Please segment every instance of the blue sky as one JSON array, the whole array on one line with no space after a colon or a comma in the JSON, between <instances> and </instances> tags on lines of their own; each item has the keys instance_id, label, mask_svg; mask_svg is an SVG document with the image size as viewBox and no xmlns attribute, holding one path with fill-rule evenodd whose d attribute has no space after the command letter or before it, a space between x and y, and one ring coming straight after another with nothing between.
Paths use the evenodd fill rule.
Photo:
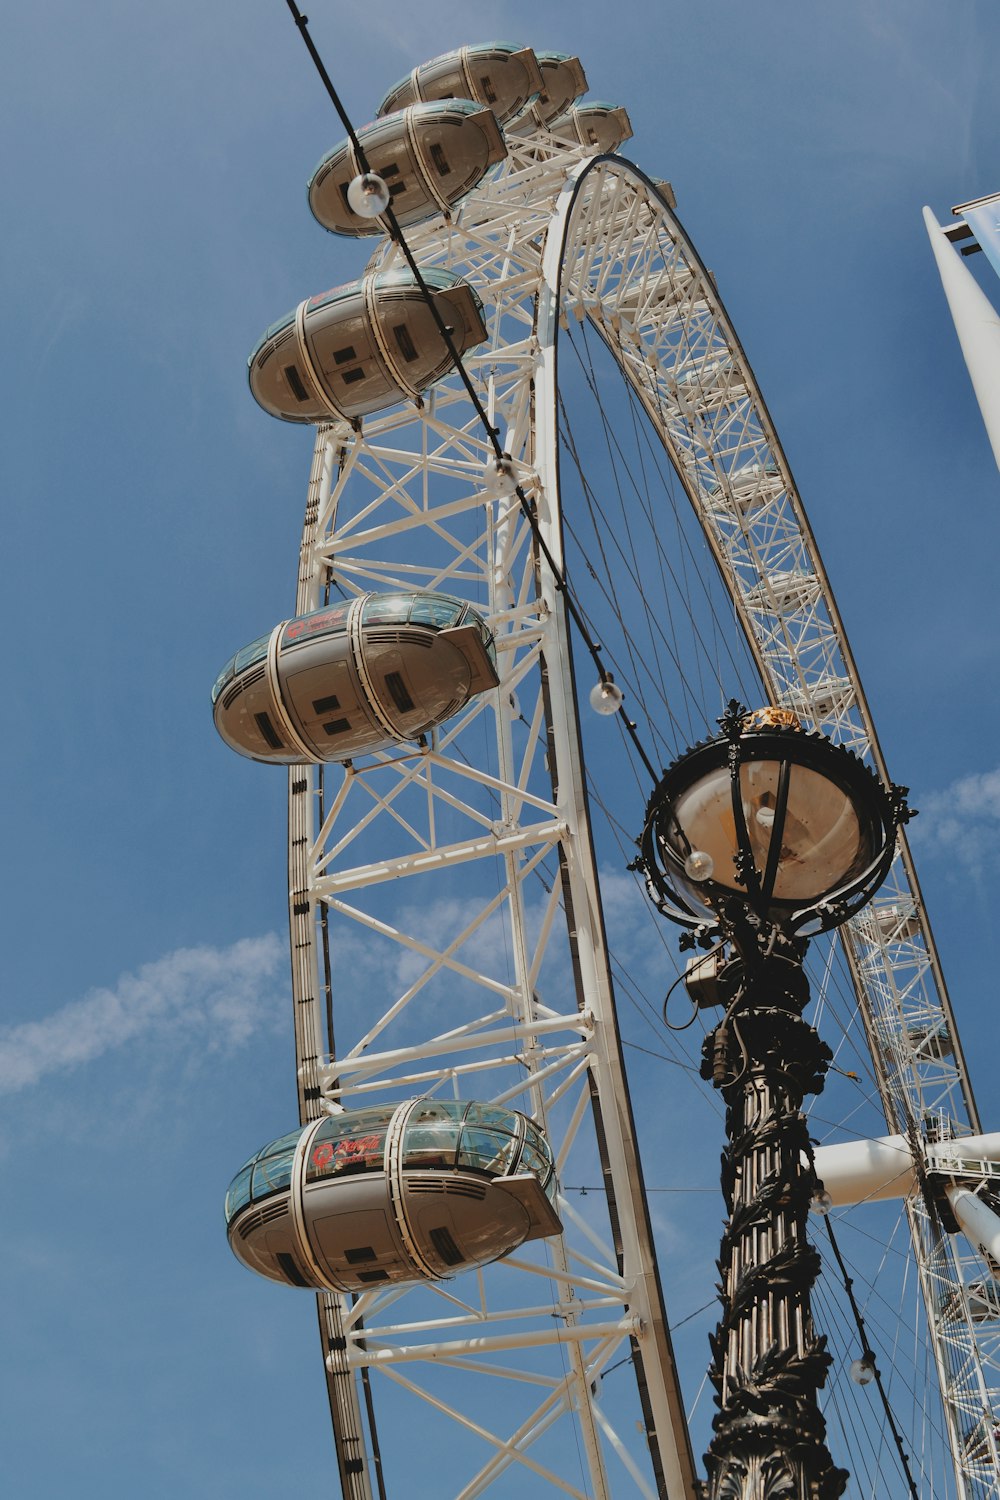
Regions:
<instances>
[{"instance_id":1,"label":"blue sky","mask_svg":"<svg viewBox=\"0 0 1000 1500\"><path fill-rule=\"evenodd\" d=\"M297 1482L333 1494L328 1428L310 1299L251 1286L226 1249L220 1205L228 1178L255 1147L293 1124L294 1093L287 1017L282 779L229 754L211 730L208 689L227 654L290 610L310 436L264 417L246 391L245 358L264 327L306 295L358 274L358 248L324 234L309 217L303 187L314 164L342 135L281 0L160 5L53 0L8 17L0 80L8 146L4 191L3 596L8 658L0 1133L6 1284L0 1320L5 1467L14 1495L260 1497L286 1493L290 1444ZM994 59L1000 23L987 1L738 5L495 4L447 5L352 7L315 0L311 30L356 122L370 118L385 89L413 64L463 42L498 36L581 55L595 96L626 103L636 132L625 153L676 188L679 215L714 273L782 436L836 592L894 777L913 788L916 853L987 1127L998 1123L993 986L1000 954L990 890L1000 874L996 578L998 481L919 217L925 201L943 222L952 203L999 189Z\"/></svg>"}]
</instances>

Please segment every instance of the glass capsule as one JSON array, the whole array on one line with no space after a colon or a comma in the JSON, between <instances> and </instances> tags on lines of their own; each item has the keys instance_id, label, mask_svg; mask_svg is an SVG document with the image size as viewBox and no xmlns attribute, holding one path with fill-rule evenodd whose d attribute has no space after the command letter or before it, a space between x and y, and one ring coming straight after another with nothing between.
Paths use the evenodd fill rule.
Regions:
<instances>
[{"instance_id":1,"label":"glass capsule","mask_svg":"<svg viewBox=\"0 0 1000 1500\"><path fill-rule=\"evenodd\" d=\"M398 592L340 602L282 623L231 658L216 680L212 694L215 725L228 746L253 759L286 764L336 762L390 748L423 735L455 714L475 695L498 685L493 637L482 616L465 601L435 592Z\"/></svg>"},{"instance_id":2,"label":"glass capsule","mask_svg":"<svg viewBox=\"0 0 1000 1500\"><path fill-rule=\"evenodd\" d=\"M243 1265L275 1281L319 1289L359 1291L377 1284L441 1279L500 1258L528 1240L560 1233L562 1227L550 1203L555 1191L553 1154L542 1131L520 1112L490 1104L425 1098L343 1111L316 1121L264 1147L234 1178L226 1197L225 1212L231 1248Z\"/></svg>"},{"instance_id":3,"label":"glass capsule","mask_svg":"<svg viewBox=\"0 0 1000 1500\"><path fill-rule=\"evenodd\" d=\"M627 112L623 107L600 101L593 101L579 106L574 106L548 124L548 128L552 134L593 149L596 153L612 153L634 133Z\"/></svg>"},{"instance_id":4,"label":"glass capsule","mask_svg":"<svg viewBox=\"0 0 1000 1500\"><path fill-rule=\"evenodd\" d=\"M544 91L544 80L534 50L503 42L491 42L457 49L421 64L392 88L379 106L378 115L383 116L418 101L439 100L449 98L472 99L491 110L502 126Z\"/></svg>"},{"instance_id":5,"label":"glass capsule","mask_svg":"<svg viewBox=\"0 0 1000 1500\"><path fill-rule=\"evenodd\" d=\"M335 418L354 420L418 395L450 371L453 361L418 282L408 269L369 272L363 278L310 298L268 328L250 355L248 366L250 390L264 410L289 422L318 423ZM423 277L460 356L486 339L482 305L474 290L452 272L428 268Z\"/></svg>"},{"instance_id":6,"label":"glass capsule","mask_svg":"<svg viewBox=\"0 0 1000 1500\"><path fill-rule=\"evenodd\" d=\"M463 97L439 102L418 103L370 123L357 132L368 169L385 183L396 220L403 228L449 210L480 181L492 165L504 159L507 149L494 114L481 104ZM375 217L359 213L350 202L351 189L363 168L350 140L344 140L321 160L307 185L310 208L319 223L332 232L355 236L381 234L390 228L380 211Z\"/></svg>"},{"instance_id":7,"label":"glass capsule","mask_svg":"<svg viewBox=\"0 0 1000 1500\"><path fill-rule=\"evenodd\" d=\"M587 79L579 58L556 52L535 52L543 82L542 93L506 124L507 133L525 134L538 129L543 129L554 119L564 114L587 89Z\"/></svg>"}]
</instances>

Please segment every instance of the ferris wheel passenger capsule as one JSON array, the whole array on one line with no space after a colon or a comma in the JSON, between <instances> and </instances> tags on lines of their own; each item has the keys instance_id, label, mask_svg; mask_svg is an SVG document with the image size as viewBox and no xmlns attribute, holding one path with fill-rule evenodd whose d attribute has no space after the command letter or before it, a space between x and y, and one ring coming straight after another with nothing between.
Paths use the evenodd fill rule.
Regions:
<instances>
[{"instance_id":1,"label":"ferris wheel passenger capsule","mask_svg":"<svg viewBox=\"0 0 1000 1500\"><path fill-rule=\"evenodd\" d=\"M420 394L451 370L452 358L418 282L408 269L369 272L362 278L309 299L267 329L248 360L249 383L254 398L266 411L289 422L326 423L332 418L354 420ZM460 356L486 338L482 305L473 288L450 271L428 268L421 274Z\"/></svg>"},{"instance_id":2,"label":"ferris wheel passenger capsule","mask_svg":"<svg viewBox=\"0 0 1000 1500\"><path fill-rule=\"evenodd\" d=\"M503 42L492 42L458 49L430 60L416 67L389 91L378 108L377 114L383 116L418 101L430 101L450 98L471 99L491 110L502 126L546 90L542 73L534 50Z\"/></svg>"},{"instance_id":3,"label":"ferris wheel passenger capsule","mask_svg":"<svg viewBox=\"0 0 1000 1500\"><path fill-rule=\"evenodd\" d=\"M214 720L219 734L230 747L255 760L285 764L341 762L415 740L452 717L475 695L498 686L493 635L482 616L465 601L433 591L366 595L283 622L232 657L218 676L212 692Z\"/></svg>"},{"instance_id":4,"label":"ferris wheel passenger capsule","mask_svg":"<svg viewBox=\"0 0 1000 1500\"><path fill-rule=\"evenodd\" d=\"M585 93L588 86L586 76L579 58L558 52L535 52L541 71L544 91L506 124L507 133L525 134L547 126L550 121L562 115Z\"/></svg>"},{"instance_id":5,"label":"ferris wheel passenger capsule","mask_svg":"<svg viewBox=\"0 0 1000 1500\"><path fill-rule=\"evenodd\" d=\"M379 234L391 229L384 215L390 203L397 222L403 228L447 211L482 180L488 169L506 157L507 149L494 114L481 103L462 97L438 102L418 103L377 120L356 132L367 167L365 171L351 140L344 140L321 160L307 185L310 208L319 223L332 232L355 236Z\"/></svg>"},{"instance_id":6,"label":"ferris wheel passenger capsule","mask_svg":"<svg viewBox=\"0 0 1000 1500\"><path fill-rule=\"evenodd\" d=\"M603 101L592 101L580 106L574 106L548 124L548 128L553 135L567 138L585 147L591 147L597 153L612 153L634 133L626 109Z\"/></svg>"},{"instance_id":7,"label":"ferris wheel passenger capsule","mask_svg":"<svg viewBox=\"0 0 1000 1500\"><path fill-rule=\"evenodd\" d=\"M441 1280L501 1258L527 1241L559 1234L562 1226L551 1202L556 1189L552 1150L543 1132L522 1113L490 1104L422 1099L352 1109L311 1123L265 1146L238 1172L227 1192L225 1210L230 1246L243 1265L270 1279L298 1287L357 1292L381 1284Z\"/></svg>"}]
</instances>

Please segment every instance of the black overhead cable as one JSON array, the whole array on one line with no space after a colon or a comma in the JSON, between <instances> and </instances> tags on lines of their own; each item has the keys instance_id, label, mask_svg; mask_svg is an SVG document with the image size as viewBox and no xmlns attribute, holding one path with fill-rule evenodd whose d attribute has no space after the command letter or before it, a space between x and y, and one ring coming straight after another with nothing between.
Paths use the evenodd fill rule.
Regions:
<instances>
[{"instance_id":1,"label":"black overhead cable","mask_svg":"<svg viewBox=\"0 0 1000 1500\"><path fill-rule=\"evenodd\" d=\"M408 245L396 218L390 202L381 216L389 223L391 239L399 248L419 288L461 380L481 422L495 457L498 474L505 473L509 459L500 442L498 429L494 427L476 391L432 294ZM571 594L564 570L559 566L541 533L535 513L521 485L515 482L514 489L521 510L531 530L535 543L550 569L557 591L562 594L569 614L587 648L602 683L612 681L601 660L600 647L593 639L585 621ZM286 0L290 12L351 142L360 171L367 174L370 167L364 150L308 31L308 18L300 12L294 0ZM649 758L639 738L636 725L621 705L617 711L652 781L658 782L660 775Z\"/></svg>"}]
</instances>

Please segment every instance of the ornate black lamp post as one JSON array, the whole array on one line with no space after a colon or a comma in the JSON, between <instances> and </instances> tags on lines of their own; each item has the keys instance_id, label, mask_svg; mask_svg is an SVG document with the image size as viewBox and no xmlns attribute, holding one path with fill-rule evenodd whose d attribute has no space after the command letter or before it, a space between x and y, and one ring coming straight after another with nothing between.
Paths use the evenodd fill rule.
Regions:
<instances>
[{"instance_id":1,"label":"ornate black lamp post","mask_svg":"<svg viewBox=\"0 0 1000 1500\"><path fill-rule=\"evenodd\" d=\"M819 1269L819 1257L807 1242L806 1221L815 1182L802 1100L821 1091L831 1052L801 1015L809 994L802 963L808 936L838 926L870 899L891 866L898 825L909 817L904 788L886 788L856 756L819 734L802 732L795 714L771 708L749 714L734 700L720 721L721 735L684 754L666 771L649 802L638 865L661 912L687 928L680 946L715 949L688 973L702 1002L725 1006L723 1018L705 1040L701 1074L719 1089L726 1103L727 1144L723 1157L723 1189L728 1212L720 1256L722 1317L712 1343L717 1412L707 1460L711 1500L835 1500L849 1477L832 1463L817 1399L830 1359L811 1322L810 1291Z\"/></svg>"}]
</instances>

